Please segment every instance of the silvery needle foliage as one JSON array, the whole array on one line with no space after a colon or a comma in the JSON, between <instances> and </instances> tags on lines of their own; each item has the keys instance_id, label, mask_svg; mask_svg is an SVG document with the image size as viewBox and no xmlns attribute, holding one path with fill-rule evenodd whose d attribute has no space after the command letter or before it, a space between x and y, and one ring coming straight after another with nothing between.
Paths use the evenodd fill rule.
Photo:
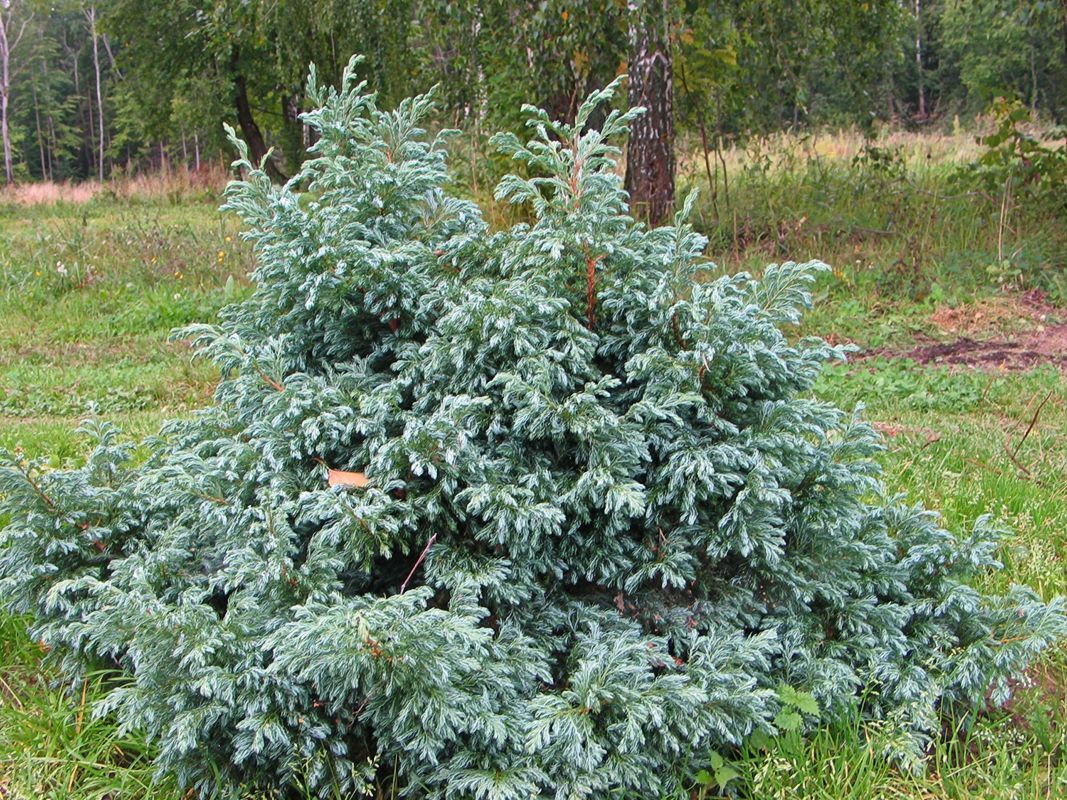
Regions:
<instances>
[{"instance_id":1,"label":"silvery needle foliage","mask_svg":"<svg viewBox=\"0 0 1067 800\"><path fill-rule=\"evenodd\" d=\"M224 373L212 406L166 427L136 451L103 422L84 426L97 444L83 469L53 472L18 456L6 456L0 478L7 521L0 547L0 594L12 611L31 615L33 631L72 678L103 663L121 671L101 709L156 741L159 767L203 795L301 787L327 797L384 781L413 796L484 799L685 796L694 773L756 731L773 736L784 687L814 695L822 724L856 705L894 734L899 756L916 761L945 709L1006 697L1007 679L1066 629L1062 603L1043 604L1028 588L993 597L970 588L970 577L995 567L996 533L984 519L968 534L944 531L935 514L884 495L875 461L879 438L859 417L812 399L812 382L840 350L816 339L794 342L781 332L807 307L818 264L770 265L759 282L745 274L701 282L703 240L684 221L650 231L629 218L612 147L634 115L611 110L600 130L585 130L593 109L611 99L615 85L589 97L570 126L529 108L530 142L505 134L494 141L529 177L507 176L496 196L529 207L534 223L490 233L476 206L449 193L445 150L418 127L433 102L425 95L383 112L349 69L339 90L309 85L316 142L299 176L276 188L236 141L248 179L229 186L225 208L242 218L258 259L252 297L224 311L220 324L184 331ZM366 488L327 485L327 469L364 472Z\"/></svg>"}]
</instances>

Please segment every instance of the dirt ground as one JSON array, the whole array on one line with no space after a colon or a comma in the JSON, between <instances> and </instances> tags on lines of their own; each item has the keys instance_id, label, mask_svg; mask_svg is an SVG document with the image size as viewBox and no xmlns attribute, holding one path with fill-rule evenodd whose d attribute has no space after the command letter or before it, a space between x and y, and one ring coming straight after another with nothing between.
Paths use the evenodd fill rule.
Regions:
<instances>
[{"instance_id":1,"label":"dirt ground","mask_svg":"<svg viewBox=\"0 0 1067 800\"><path fill-rule=\"evenodd\" d=\"M863 353L862 357L884 356L910 358L920 363L932 365L950 365L988 369L1022 370L1049 363L1067 372L1067 312L1052 306L1040 292L1030 292L951 308L943 306L936 309L929 320L937 332L936 336L919 336L913 348L905 350L875 349Z\"/></svg>"}]
</instances>

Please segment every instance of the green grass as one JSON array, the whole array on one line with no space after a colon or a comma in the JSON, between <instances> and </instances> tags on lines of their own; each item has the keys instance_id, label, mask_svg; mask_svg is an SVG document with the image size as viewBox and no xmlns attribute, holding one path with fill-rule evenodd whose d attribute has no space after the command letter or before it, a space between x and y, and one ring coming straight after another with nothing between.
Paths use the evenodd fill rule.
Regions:
<instances>
[{"instance_id":1,"label":"green grass","mask_svg":"<svg viewBox=\"0 0 1067 800\"><path fill-rule=\"evenodd\" d=\"M222 305L242 295L251 258L233 226L208 204L119 203L102 197L83 206L0 208L0 447L46 456L54 467L76 464L85 452L73 430L82 417L95 412L115 421L134 438L150 433L165 419L209 402L216 375L209 366L191 362L186 345L167 341L172 327L211 318ZM939 308L1007 308L990 334L1032 328L1032 320L1013 318L1006 290L1041 288L1061 307L1067 221L1021 208L1012 217L1009 264L990 271L1000 245L984 204L949 199L948 167L922 165L886 172L861 164L795 162L772 171L747 170L732 184L732 211L715 219L706 205L698 222L711 236L710 254L727 270L756 269L767 261L819 257L833 264L835 273L819 283L820 302L801 331L902 351L918 336L951 336L931 320ZM866 414L887 434L882 460L889 489L940 510L951 528L963 530L988 511L1008 529L1000 551L1005 570L983 579L990 589L1026 582L1047 598L1067 589L1067 380L1051 366L1010 374L930 367L902 359L874 358L831 367L820 380L816 394L848 408L866 402ZM919 775L903 772L883 757L885 742L878 725L839 720L806 740L789 733L759 749L750 745L734 756L729 790L750 798L1051 798L1067 796L1067 647L1062 646L1039 663L1006 709L987 709L966 731L948 726ZM0 616L0 798L33 798L178 800L180 793L167 779L153 783L150 745L90 711L109 675L71 687L60 685L20 619ZM696 795L713 798L719 790L710 785Z\"/></svg>"},{"instance_id":2,"label":"green grass","mask_svg":"<svg viewBox=\"0 0 1067 800\"><path fill-rule=\"evenodd\" d=\"M92 413L112 419L133 438L155 432L163 420L209 402L217 376L211 366L191 361L187 345L168 341L171 328L213 317L220 307L242 293L251 260L231 221L222 219L212 204L122 204L102 198L80 206L0 208L0 447L47 457L53 467L73 466L83 459L86 445L74 431L79 421ZM177 798L181 794L170 782L154 782L150 750L135 732L120 734L111 720L93 716L92 707L110 676L99 675L76 687L61 687L21 620L0 615L0 797L23 799Z\"/></svg>"},{"instance_id":3,"label":"green grass","mask_svg":"<svg viewBox=\"0 0 1067 800\"><path fill-rule=\"evenodd\" d=\"M212 318L220 308L245 291L245 277L252 264L248 247L240 240L232 220L223 219L212 204L121 204L104 198L82 205L0 209L0 446L69 459L79 451L69 432L75 420L95 412L115 418L133 434L144 434L165 418L209 401L215 377L211 366L191 361L185 344L167 341L172 328Z\"/></svg>"},{"instance_id":4,"label":"green grass","mask_svg":"<svg viewBox=\"0 0 1067 800\"><path fill-rule=\"evenodd\" d=\"M176 788L164 781L154 785L150 749L135 733L120 734L110 720L93 716L91 703L101 694L106 675L90 676L84 683L65 692L50 684L50 673L41 673L41 649L28 640L22 620L9 617L0 618L0 792L0 796L19 798L159 798L180 796Z\"/></svg>"}]
</instances>

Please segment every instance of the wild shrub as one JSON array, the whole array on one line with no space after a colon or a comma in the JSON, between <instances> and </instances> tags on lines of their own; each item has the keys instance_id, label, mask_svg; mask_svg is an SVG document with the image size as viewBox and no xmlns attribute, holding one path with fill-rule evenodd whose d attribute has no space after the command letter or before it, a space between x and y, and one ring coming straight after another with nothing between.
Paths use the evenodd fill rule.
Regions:
<instances>
[{"instance_id":1,"label":"wild shrub","mask_svg":"<svg viewBox=\"0 0 1067 800\"><path fill-rule=\"evenodd\" d=\"M474 798L684 796L694 780L723 772L721 754L753 735L806 727L859 711L897 732L897 752L917 759L945 708L1006 696L1007 680L1066 627L1061 603L1045 604L1026 588L990 597L967 584L974 573L995 568L996 534L985 519L963 536L942 529L935 514L884 495L875 461L879 438L858 416L811 399L812 382L841 350L815 338L793 342L782 330L798 321L818 265L775 264L757 281L744 274L701 283L703 241L684 221L652 231L629 218L611 144L635 113L610 112L598 131L584 128L614 86L589 97L570 126L528 107L531 141L500 135L495 143L535 177L502 179L496 195L531 207L536 222L490 233L475 206L446 192L446 152L418 127L432 100L421 96L382 112L349 70L339 91L309 84L317 108L303 117L318 137L298 177L278 188L238 148L247 178L228 187L225 208L241 216L257 256L253 295L221 313L221 323L185 332L224 373L212 406L168 425L136 451L104 423L85 426L97 444L83 469L53 472L11 454L0 473L7 522L0 546L0 592L13 611L32 615L33 632L72 676L103 662L122 672L100 710L155 739L160 767L205 794L255 787L345 792L377 779L418 796Z\"/></svg>"},{"instance_id":2,"label":"wild shrub","mask_svg":"<svg viewBox=\"0 0 1067 800\"><path fill-rule=\"evenodd\" d=\"M1014 199L1024 203L1032 203L1060 211L1065 209L1063 187L1067 181L1067 151L1048 140L1062 139L1067 131L1058 127L1047 131L1045 141L1027 131L1025 126L1031 121L1031 112L1021 102L999 100L990 107L990 114L995 124L995 130L977 140L985 149L974 162L960 168L956 177L958 181L983 190L996 199L1000 205L1010 203Z\"/></svg>"}]
</instances>

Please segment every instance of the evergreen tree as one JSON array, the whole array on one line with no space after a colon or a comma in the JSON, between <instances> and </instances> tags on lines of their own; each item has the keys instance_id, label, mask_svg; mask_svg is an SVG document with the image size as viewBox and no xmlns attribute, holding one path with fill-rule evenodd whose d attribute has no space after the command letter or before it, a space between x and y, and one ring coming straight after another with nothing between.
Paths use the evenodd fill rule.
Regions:
<instances>
[{"instance_id":1,"label":"evergreen tree","mask_svg":"<svg viewBox=\"0 0 1067 800\"><path fill-rule=\"evenodd\" d=\"M535 222L491 233L474 205L449 195L442 137L428 140L419 126L433 100L423 95L382 112L349 67L339 90L307 87L318 109L303 116L319 137L300 173L279 188L241 152L248 180L230 185L225 207L242 216L258 256L254 295L188 334L224 373L213 405L135 448L104 423L85 425L97 444L83 469L56 472L9 454L0 473L7 523L0 536L0 593L73 677L104 662L124 672L101 708L157 740L159 766L205 794L251 787L307 787L324 795L395 775L402 791L448 798L683 796L695 770L754 732L804 721L779 713L790 686L794 705L830 720L855 706L899 731L900 754L917 758L945 708L1006 696L1008 678L1065 629L1063 606L1018 587L1005 596L982 595L966 581L995 566L995 533L985 520L963 537L941 529L936 515L884 495L874 460L878 437L863 420L809 397L822 364L843 352L817 339L793 342L781 332L808 304L816 265L771 265L759 282L744 274L701 282L703 240L684 223L650 230L630 219L610 140L623 134L634 113L610 112L596 131L586 122L617 87L593 94L568 125L528 107L532 141L505 134L495 142L536 178L505 177L497 195L532 207Z\"/></svg>"}]
</instances>

